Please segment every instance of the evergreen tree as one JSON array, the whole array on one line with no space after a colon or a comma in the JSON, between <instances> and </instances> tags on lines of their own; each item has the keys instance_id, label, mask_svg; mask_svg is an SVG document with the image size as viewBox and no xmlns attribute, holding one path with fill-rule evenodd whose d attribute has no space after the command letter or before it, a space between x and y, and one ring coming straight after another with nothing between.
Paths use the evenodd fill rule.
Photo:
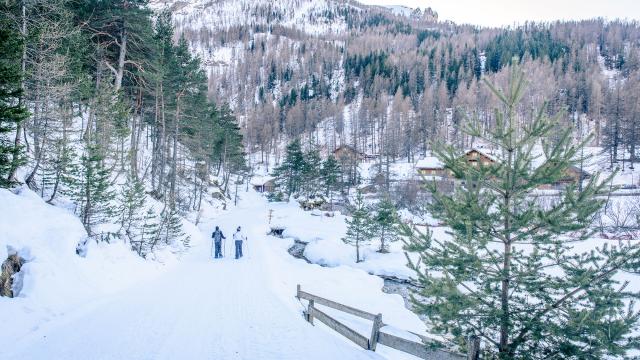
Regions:
<instances>
[{"instance_id":1,"label":"evergreen tree","mask_svg":"<svg viewBox=\"0 0 640 360\"><path fill-rule=\"evenodd\" d=\"M322 160L319 152L316 148L312 148L304 154L303 183L304 192L309 195L313 195L318 192L321 188L320 179L321 181Z\"/></svg>"},{"instance_id":2,"label":"evergreen tree","mask_svg":"<svg viewBox=\"0 0 640 360\"><path fill-rule=\"evenodd\" d=\"M637 297L613 276L619 271L638 271L639 244L606 245L584 252L579 249L592 246L585 241L591 236L590 222L604 202L595 196L603 194L608 182L593 178L580 190L571 185L551 204L542 204L534 194L539 187L552 184L566 176L566 169L575 162L584 143L571 144L570 129L562 130L558 141L552 142L546 140L560 131L555 125L558 118L549 119L542 108L531 121L523 122L515 113L526 87L522 72L514 65L510 84L504 92L487 83L500 102L502 111L496 111L496 126L492 131L469 126L466 133L495 145L501 154L495 163L475 166L469 163L451 146L436 145L435 153L458 180L465 180L452 195L439 192L432 186L433 203L428 206L431 214L449 228L450 239L432 237L430 233L420 234L404 226L408 239L407 250L420 254L419 264L409 261L423 287L418 292L425 301L414 299L417 309L429 318L435 332L452 335L462 346L469 335L482 338L486 358L515 359L571 358L578 359L597 359L620 356L638 345L637 328L638 314L627 301ZM533 150L542 145L545 155L541 165L533 165L539 154Z\"/></svg>"},{"instance_id":3,"label":"evergreen tree","mask_svg":"<svg viewBox=\"0 0 640 360\"><path fill-rule=\"evenodd\" d=\"M169 184L168 205L175 210L179 196L177 196L178 168L179 159L178 157L179 147L184 129L189 127L189 120L201 115L200 109L195 108L193 104L200 104L197 99L203 94L206 77L200 66L200 59L191 55L185 38L181 37L174 51L169 63L169 73L167 74L165 90L172 95L166 103L173 110L170 118L171 122L167 126L170 130L172 144L171 146Z\"/></svg>"},{"instance_id":4,"label":"evergreen tree","mask_svg":"<svg viewBox=\"0 0 640 360\"><path fill-rule=\"evenodd\" d=\"M146 257L150 250L157 245L160 236L159 231L159 224L156 220L157 216L152 206L145 212L139 238L135 240L130 240L130 244L133 250L138 253L139 256Z\"/></svg>"},{"instance_id":5,"label":"evergreen tree","mask_svg":"<svg viewBox=\"0 0 640 360\"><path fill-rule=\"evenodd\" d=\"M96 235L93 231L96 225L108 222L113 216L113 209L111 201L114 197L113 191L110 188L110 173L108 168L104 164L104 160L103 151L94 145L89 145L82 156L80 164L80 177L74 181L76 186L75 193L75 200L79 207L81 221L90 236Z\"/></svg>"},{"instance_id":6,"label":"evergreen tree","mask_svg":"<svg viewBox=\"0 0 640 360\"><path fill-rule=\"evenodd\" d=\"M224 178L223 189L227 193L229 181L232 175L241 173L246 170L245 155L243 143L243 137L239 126L237 120L228 104L223 104L219 110L216 117L217 123L217 132L215 140L214 152L218 157L218 167L224 170Z\"/></svg>"},{"instance_id":7,"label":"evergreen tree","mask_svg":"<svg viewBox=\"0 0 640 360\"><path fill-rule=\"evenodd\" d=\"M68 140L63 137L55 142L55 155L52 160L51 165L54 174L53 189L51 195L48 201L51 203L59 192L69 195L68 189L73 187L75 183L75 176L78 172L77 155L74 150L70 145ZM68 188L60 190L64 185Z\"/></svg>"},{"instance_id":8,"label":"evergreen tree","mask_svg":"<svg viewBox=\"0 0 640 360\"><path fill-rule=\"evenodd\" d=\"M181 219L175 209L170 209L169 207L165 207L160 215L160 224L158 229L159 241L166 245L180 243L185 247L189 247L190 243L190 238L184 232ZM151 246L150 251L154 250L156 246Z\"/></svg>"},{"instance_id":9,"label":"evergreen tree","mask_svg":"<svg viewBox=\"0 0 640 360\"><path fill-rule=\"evenodd\" d=\"M153 53L153 28L151 20L151 13L146 0L88 0L74 3L72 9L74 13L75 21L82 30L86 32L97 50L97 54L87 53L86 61L88 66L92 62L97 60L99 71L103 68L111 73L113 82L113 88L117 92L126 87L130 88L141 82L142 69L146 68Z\"/></svg>"},{"instance_id":10,"label":"evergreen tree","mask_svg":"<svg viewBox=\"0 0 640 360\"><path fill-rule=\"evenodd\" d=\"M127 238L130 244L136 244L143 235L144 230L145 216L144 210L146 199L145 189L143 184L137 177L128 172L125 184L122 187L119 196L119 202L118 211L120 218L121 233Z\"/></svg>"},{"instance_id":11,"label":"evergreen tree","mask_svg":"<svg viewBox=\"0 0 640 360\"><path fill-rule=\"evenodd\" d=\"M300 190L303 180L304 171L306 167L306 163L300 142L297 138L287 146L285 158L281 165L275 169L273 174L276 179L276 185L287 194L287 198L293 194L295 194Z\"/></svg>"},{"instance_id":12,"label":"evergreen tree","mask_svg":"<svg viewBox=\"0 0 640 360\"><path fill-rule=\"evenodd\" d=\"M369 242L372 236L372 220L370 216L369 211L365 204L361 193L358 191L355 202L351 208L352 215L350 219L346 218L347 230L345 236L342 240L346 243L356 247L356 263L363 261L360 255L360 246Z\"/></svg>"},{"instance_id":13,"label":"evergreen tree","mask_svg":"<svg viewBox=\"0 0 640 360\"><path fill-rule=\"evenodd\" d=\"M23 76L20 65L22 53L24 45L19 31L8 16L4 16L9 12L16 12L17 10L14 2L1 2L0 7L0 53L2 58L0 62L0 187L10 186L11 181L8 177L12 171L25 161L21 147L16 147L16 144L11 141L8 136L16 130L16 126L29 115L20 98L23 94L21 83Z\"/></svg>"},{"instance_id":14,"label":"evergreen tree","mask_svg":"<svg viewBox=\"0 0 640 360\"><path fill-rule=\"evenodd\" d=\"M380 240L379 252L384 253L388 252L388 243L393 242L398 240L398 234L397 230L398 218L395 206L388 196L385 196L376 206L376 212L372 219L373 225L373 230L376 236L378 236Z\"/></svg>"},{"instance_id":15,"label":"evergreen tree","mask_svg":"<svg viewBox=\"0 0 640 360\"><path fill-rule=\"evenodd\" d=\"M329 198L329 202L333 210L333 192L337 191L339 187L339 182L341 171L339 164L333 155L329 155L322 165L321 174L322 182L325 189L325 193Z\"/></svg>"}]
</instances>

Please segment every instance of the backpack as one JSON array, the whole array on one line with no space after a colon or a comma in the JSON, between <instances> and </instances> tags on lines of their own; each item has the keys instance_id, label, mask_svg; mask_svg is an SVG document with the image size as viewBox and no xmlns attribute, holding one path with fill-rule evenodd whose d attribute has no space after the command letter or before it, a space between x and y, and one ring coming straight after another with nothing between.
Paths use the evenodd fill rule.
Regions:
<instances>
[{"instance_id":1,"label":"backpack","mask_svg":"<svg viewBox=\"0 0 640 360\"><path fill-rule=\"evenodd\" d=\"M214 240L214 241L219 242L221 241L222 234L220 230L217 230L213 232L212 236Z\"/></svg>"}]
</instances>

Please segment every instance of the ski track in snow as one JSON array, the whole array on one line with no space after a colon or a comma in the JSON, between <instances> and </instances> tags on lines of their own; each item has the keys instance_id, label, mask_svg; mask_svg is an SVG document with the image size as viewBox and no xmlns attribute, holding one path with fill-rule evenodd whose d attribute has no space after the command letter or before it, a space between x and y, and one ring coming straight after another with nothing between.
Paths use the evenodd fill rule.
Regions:
<instances>
[{"instance_id":1,"label":"ski track in snow","mask_svg":"<svg viewBox=\"0 0 640 360\"><path fill-rule=\"evenodd\" d=\"M312 326L303 320L300 311L302 307L294 297L295 288L291 288L289 300L273 290L279 276L286 268L271 269L281 254L268 244L269 239L266 235L265 200L254 193L243 193L246 198L239 206L223 213L215 219L205 219L200 225L205 241L197 242L182 262L166 273L146 283L85 306L38 328L18 341L9 351L5 348L0 358L7 359L305 359L382 359L379 354L362 350L338 335L318 326ZM220 225L226 237L226 258L215 261L211 259L210 231L216 225ZM242 225L248 240L244 259L233 260L232 233L237 225Z\"/></svg>"}]
</instances>

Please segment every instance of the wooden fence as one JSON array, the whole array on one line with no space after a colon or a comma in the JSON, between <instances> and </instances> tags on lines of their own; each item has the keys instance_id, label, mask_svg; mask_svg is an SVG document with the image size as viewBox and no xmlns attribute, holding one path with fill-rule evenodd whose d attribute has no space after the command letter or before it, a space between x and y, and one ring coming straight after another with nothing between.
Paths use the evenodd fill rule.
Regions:
<instances>
[{"instance_id":1,"label":"wooden fence","mask_svg":"<svg viewBox=\"0 0 640 360\"><path fill-rule=\"evenodd\" d=\"M470 341L469 352L467 356L440 349L429 348L429 344L435 341L416 334L422 341L418 342L386 333L380 330L385 326L382 320L382 314L374 314L339 303L304 291L297 284L297 298L308 300L308 307L304 314L306 320L312 324L316 320L320 321L364 349L374 351L378 343L418 357L422 359L439 360L447 360L478 359L479 345L477 340ZM368 338L317 308L316 305L321 305L344 312L357 317L372 321L372 331Z\"/></svg>"}]
</instances>

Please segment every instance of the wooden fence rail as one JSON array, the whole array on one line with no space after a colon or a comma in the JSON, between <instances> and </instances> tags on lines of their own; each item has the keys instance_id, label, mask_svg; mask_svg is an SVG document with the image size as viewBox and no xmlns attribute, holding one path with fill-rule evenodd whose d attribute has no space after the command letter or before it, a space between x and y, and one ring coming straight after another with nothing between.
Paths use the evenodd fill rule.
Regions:
<instances>
[{"instance_id":1,"label":"wooden fence rail","mask_svg":"<svg viewBox=\"0 0 640 360\"><path fill-rule=\"evenodd\" d=\"M309 300L313 300L317 303L346 313L372 321L376 318L376 315L345 305L305 292L300 289L300 285L298 285L297 297L303 299Z\"/></svg>"},{"instance_id":2,"label":"wooden fence rail","mask_svg":"<svg viewBox=\"0 0 640 360\"><path fill-rule=\"evenodd\" d=\"M369 339L335 319L315 307L311 307L308 312L312 318L320 321L335 331L339 333L355 343L364 349L370 349L370 343Z\"/></svg>"},{"instance_id":3,"label":"wooden fence rail","mask_svg":"<svg viewBox=\"0 0 640 360\"><path fill-rule=\"evenodd\" d=\"M304 313L306 320L313 324L315 318L330 328L344 336L364 349L375 351L378 343L415 356L423 359L438 360L450 360L477 359L478 353L478 348L475 343L470 348L470 352L467 356L439 349L432 349L426 344L430 341L418 335L422 340L420 343L383 332L381 330L385 325L382 321L382 314L375 315L371 313L342 304L301 290L301 286L297 284L297 292L296 296L300 299L308 300L308 308ZM317 308L316 304L323 305L373 322L371 334L368 338L351 328L330 316Z\"/></svg>"}]
</instances>

